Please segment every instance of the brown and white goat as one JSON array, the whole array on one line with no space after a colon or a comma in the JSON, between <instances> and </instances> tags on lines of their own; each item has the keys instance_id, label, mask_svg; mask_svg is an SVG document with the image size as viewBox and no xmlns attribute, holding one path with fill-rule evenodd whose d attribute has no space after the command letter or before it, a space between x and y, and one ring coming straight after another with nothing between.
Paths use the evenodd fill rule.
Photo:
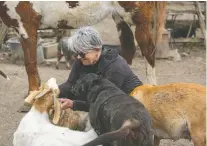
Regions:
<instances>
[{"instance_id":1,"label":"brown and white goat","mask_svg":"<svg viewBox=\"0 0 207 146\"><path fill-rule=\"evenodd\" d=\"M192 140L195 146L206 146L206 90L205 86L189 83L173 83L169 84L156 86L148 85L143 85L136 88L134 90L130 95L141 102L149 112L152 119L152 126L155 132L155 146L159 146L160 140L163 139L170 139L177 140L181 138Z\"/></svg>"},{"instance_id":2,"label":"brown and white goat","mask_svg":"<svg viewBox=\"0 0 207 146\"><path fill-rule=\"evenodd\" d=\"M49 95L48 98L44 98L44 100L38 100L45 102L46 105L48 105L47 108L47 113L48 111L50 121L57 126L66 127L72 130L87 131L91 129L91 126L89 122L88 113L80 111L74 111L70 109L62 110L60 108L60 104L56 97L52 98ZM25 102L30 104L36 105L32 102L34 101L34 97L38 94L41 96L43 96L39 93L45 93L49 90L45 90L47 89L46 85L42 85L38 91L32 91L30 95L25 99ZM57 88L53 94L58 94L59 90ZM37 101L36 102L38 105L37 107L39 107L39 104Z\"/></svg>"}]
</instances>

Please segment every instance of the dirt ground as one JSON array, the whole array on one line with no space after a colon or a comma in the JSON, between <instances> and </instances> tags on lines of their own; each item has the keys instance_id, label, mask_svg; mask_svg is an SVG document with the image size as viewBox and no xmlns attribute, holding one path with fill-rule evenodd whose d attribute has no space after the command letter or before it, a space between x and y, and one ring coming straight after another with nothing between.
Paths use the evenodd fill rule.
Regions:
<instances>
[{"instance_id":1,"label":"dirt ground","mask_svg":"<svg viewBox=\"0 0 207 146\"><path fill-rule=\"evenodd\" d=\"M12 146L13 134L17 127L21 118L25 115L22 113L18 113L17 111L19 107L23 104L23 98L26 94L28 89L27 77L26 72L24 66L20 65L16 65L10 64L0 63L0 68L4 70L10 77L11 81L6 80L0 77L0 146ZM190 51L190 55L182 58L182 61L176 62L169 60L158 60L156 63L156 72L158 84L163 84L171 82L191 82L200 84L205 85L206 83L206 61L205 57L206 53L204 49L194 49ZM48 67L41 66L39 69L39 73L43 82L47 81L51 77L56 77L58 84L59 84L65 81L68 77L69 71L63 68L59 70L55 70L54 66ZM143 59L138 57L134 59L132 67L133 70L140 79L144 82L145 80L145 67ZM163 140L161 146L192 146L193 144L186 140L179 140L175 142L168 140ZM61 65L64 66L64 64Z\"/></svg>"}]
</instances>

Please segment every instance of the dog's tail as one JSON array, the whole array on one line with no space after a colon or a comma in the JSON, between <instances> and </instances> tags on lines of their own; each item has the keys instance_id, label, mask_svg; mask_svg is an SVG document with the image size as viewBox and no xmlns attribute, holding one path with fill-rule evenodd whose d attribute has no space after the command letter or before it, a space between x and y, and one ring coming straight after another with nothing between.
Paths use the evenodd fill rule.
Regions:
<instances>
[{"instance_id":1,"label":"dog's tail","mask_svg":"<svg viewBox=\"0 0 207 146\"><path fill-rule=\"evenodd\" d=\"M132 119L134 120L129 120L125 121L121 128L118 130L106 133L102 135L101 135L95 139L83 145L84 146L92 146L101 145L105 143L108 143L113 141L122 139L126 137L131 131L132 130L138 129L140 126L140 121L136 120Z\"/></svg>"},{"instance_id":2,"label":"dog's tail","mask_svg":"<svg viewBox=\"0 0 207 146\"><path fill-rule=\"evenodd\" d=\"M8 80L10 80L8 76L1 70L0 71L0 75L1 75Z\"/></svg>"}]
</instances>

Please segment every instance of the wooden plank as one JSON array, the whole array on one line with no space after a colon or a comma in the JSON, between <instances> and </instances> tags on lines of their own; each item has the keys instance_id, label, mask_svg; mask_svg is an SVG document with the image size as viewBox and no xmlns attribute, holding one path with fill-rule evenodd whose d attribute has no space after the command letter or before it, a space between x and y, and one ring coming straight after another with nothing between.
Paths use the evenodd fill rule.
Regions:
<instances>
[{"instance_id":1,"label":"wooden plank","mask_svg":"<svg viewBox=\"0 0 207 146\"><path fill-rule=\"evenodd\" d=\"M178 39L173 39L175 40L171 39L170 38L170 42L172 43L176 42L174 43L197 43L204 42L204 39L198 38L180 38Z\"/></svg>"},{"instance_id":2,"label":"wooden plank","mask_svg":"<svg viewBox=\"0 0 207 146\"><path fill-rule=\"evenodd\" d=\"M204 20L205 19L202 14L201 11L200 3L196 1L197 2L194 2L196 10L196 14L197 13L200 25L201 31L204 37L205 41L204 41L206 44L206 32Z\"/></svg>"}]
</instances>

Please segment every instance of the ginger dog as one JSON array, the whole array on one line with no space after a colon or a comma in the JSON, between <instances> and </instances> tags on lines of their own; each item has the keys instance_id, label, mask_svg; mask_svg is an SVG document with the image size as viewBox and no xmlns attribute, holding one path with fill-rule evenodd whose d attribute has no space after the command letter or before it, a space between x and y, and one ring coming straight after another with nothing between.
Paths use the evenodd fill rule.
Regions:
<instances>
[{"instance_id":1,"label":"ginger dog","mask_svg":"<svg viewBox=\"0 0 207 146\"><path fill-rule=\"evenodd\" d=\"M205 86L189 83L171 83L173 84L159 85L161 86L143 85L138 87L134 89L130 95L141 102L149 112L152 119L152 126L155 132L155 136L154 143L155 146L159 146L160 140L163 139L171 139L176 140L182 138L192 140L195 146L206 146L206 90Z\"/></svg>"}]
</instances>

